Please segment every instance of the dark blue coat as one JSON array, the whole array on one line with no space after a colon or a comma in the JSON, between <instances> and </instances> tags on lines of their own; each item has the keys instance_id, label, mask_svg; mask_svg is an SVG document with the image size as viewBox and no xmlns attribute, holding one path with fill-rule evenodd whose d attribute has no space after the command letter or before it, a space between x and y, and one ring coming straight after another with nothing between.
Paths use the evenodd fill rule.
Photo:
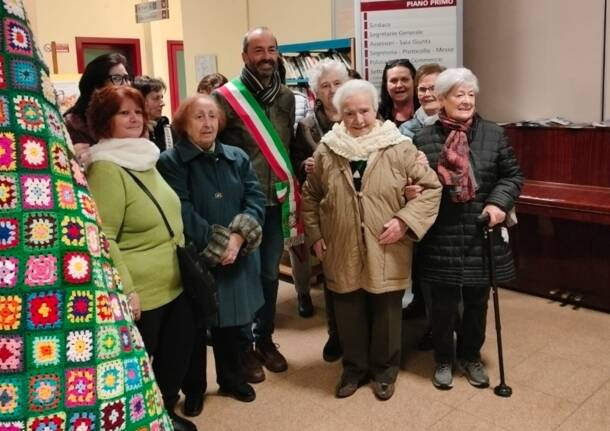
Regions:
<instances>
[{"instance_id":1,"label":"dark blue coat","mask_svg":"<svg viewBox=\"0 0 610 431\"><path fill-rule=\"evenodd\" d=\"M217 224L227 227L238 213L246 213L254 217L262 226L264 217L265 198L247 155L243 150L216 142L215 152L205 153L185 138L181 138L175 147L162 153L157 166L158 170L180 198L186 240L194 243L200 251L207 247L212 225ZM256 250L247 256L240 255L232 265L226 266L219 265L212 270L217 281L219 304L219 327L244 325L252 321L255 313L264 303L260 278L260 252Z\"/></svg>"}]
</instances>

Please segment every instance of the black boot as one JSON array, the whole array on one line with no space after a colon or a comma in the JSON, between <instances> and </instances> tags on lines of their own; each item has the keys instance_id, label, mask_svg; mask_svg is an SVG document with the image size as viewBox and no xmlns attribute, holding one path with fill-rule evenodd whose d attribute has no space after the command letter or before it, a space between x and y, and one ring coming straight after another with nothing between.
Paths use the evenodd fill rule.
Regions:
<instances>
[{"instance_id":1,"label":"black boot","mask_svg":"<svg viewBox=\"0 0 610 431\"><path fill-rule=\"evenodd\" d=\"M173 407L166 406L167 411L168 415L172 422L175 431L197 431L196 425L190 421L178 415L174 411L175 404Z\"/></svg>"}]
</instances>

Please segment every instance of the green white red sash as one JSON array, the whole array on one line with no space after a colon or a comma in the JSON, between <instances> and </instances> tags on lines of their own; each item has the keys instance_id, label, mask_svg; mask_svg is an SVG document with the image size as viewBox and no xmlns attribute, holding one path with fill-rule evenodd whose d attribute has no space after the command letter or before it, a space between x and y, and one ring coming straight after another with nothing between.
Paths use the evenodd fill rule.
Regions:
<instances>
[{"instance_id":1,"label":"green white red sash","mask_svg":"<svg viewBox=\"0 0 610 431\"><path fill-rule=\"evenodd\" d=\"M304 239L302 222L300 216L300 210L301 200L298 183L296 178L287 152L281 140L261 106L254 96L245 86L239 78L235 78L217 90L222 94L243 122L252 137L257 144L271 168L280 181L275 184L276 196L281 205L282 213L282 229L285 248L303 243Z\"/></svg>"}]
</instances>

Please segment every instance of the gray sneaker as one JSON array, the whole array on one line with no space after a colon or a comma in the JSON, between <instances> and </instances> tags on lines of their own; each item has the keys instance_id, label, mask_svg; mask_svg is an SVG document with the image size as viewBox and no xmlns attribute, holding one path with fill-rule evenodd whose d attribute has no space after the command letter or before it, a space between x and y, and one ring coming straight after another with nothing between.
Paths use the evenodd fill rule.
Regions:
<instances>
[{"instance_id":1,"label":"gray sneaker","mask_svg":"<svg viewBox=\"0 0 610 431\"><path fill-rule=\"evenodd\" d=\"M484 365L479 361L460 361L460 366L461 370L464 374L471 385L480 388L487 388L489 385L489 378L485 369Z\"/></svg>"},{"instance_id":2,"label":"gray sneaker","mask_svg":"<svg viewBox=\"0 0 610 431\"><path fill-rule=\"evenodd\" d=\"M434 386L438 389L444 390L448 390L452 388L452 364L448 363L437 363L432 381Z\"/></svg>"}]
</instances>

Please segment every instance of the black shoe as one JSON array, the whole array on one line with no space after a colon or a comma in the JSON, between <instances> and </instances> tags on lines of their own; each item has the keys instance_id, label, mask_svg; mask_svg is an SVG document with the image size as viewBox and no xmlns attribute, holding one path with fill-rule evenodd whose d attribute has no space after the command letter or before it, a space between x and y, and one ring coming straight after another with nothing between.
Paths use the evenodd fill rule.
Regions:
<instances>
[{"instance_id":1,"label":"black shoe","mask_svg":"<svg viewBox=\"0 0 610 431\"><path fill-rule=\"evenodd\" d=\"M256 394L254 389L250 384L244 383L234 387L220 387L218 391L219 395L230 396L240 401L245 402L251 402L255 400Z\"/></svg>"},{"instance_id":2,"label":"black shoe","mask_svg":"<svg viewBox=\"0 0 610 431\"><path fill-rule=\"evenodd\" d=\"M342 348L338 337L335 333L335 335L330 335L323 349L323 359L328 362L333 362L341 358L342 354Z\"/></svg>"},{"instance_id":3,"label":"black shoe","mask_svg":"<svg viewBox=\"0 0 610 431\"><path fill-rule=\"evenodd\" d=\"M191 417L195 417L201 414L204 406L204 394L199 394L195 395L186 395L183 407L183 412L185 416Z\"/></svg>"},{"instance_id":4,"label":"black shoe","mask_svg":"<svg viewBox=\"0 0 610 431\"><path fill-rule=\"evenodd\" d=\"M381 401L385 401L390 399L394 393L395 389L395 383L386 383L374 381L373 384L373 390L376 397Z\"/></svg>"},{"instance_id":5,"label":"black shoe","mask_svg":"<svg viewBox=\"0 0 610 431\"><path fill-rule=\"evenodd\" d=\"M197 431L197 428L194 423L186 419L181 417L172 411L168 411L168 414L174 427L174 431Z\"/></svg>"},{"instance_id":6,"label":"black shoe","mask_svg":"<svg viewBox=\"0 0 610 431\"><path fill-rule=\"evenodd\" d=\"M297 297L298 307L298 313L301 317L306 318L312 317L314 313L314 308L312 302L311 297L309 293L299 293Z\"/></svg>"}]
</instances>

